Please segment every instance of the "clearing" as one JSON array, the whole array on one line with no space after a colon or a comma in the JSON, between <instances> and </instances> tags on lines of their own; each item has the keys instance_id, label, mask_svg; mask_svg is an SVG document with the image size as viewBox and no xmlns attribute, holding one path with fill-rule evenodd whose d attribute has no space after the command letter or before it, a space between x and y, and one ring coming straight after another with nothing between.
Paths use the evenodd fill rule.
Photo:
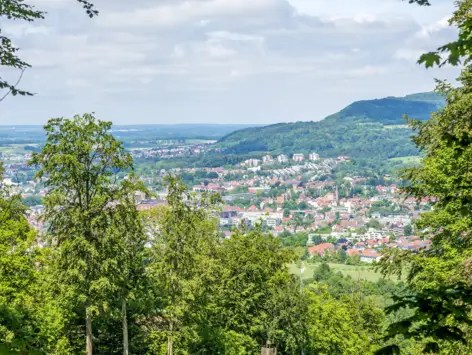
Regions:
<instances>
[{"instance_id":1,"label":"clearing","mask_svg":"<svg viewBox=\"0 0 472 355\"><path fill-rule=\"evenodd\" d=\"M331 269L336 272L340 271L342 273L347 276L347 275L351 276L354 280L360 279L364 279L370 281L375 282L382 278L381 274L376 272L372 266L366 266L348 265L342 264L328 263ZM311 264L304 262L301 263L305 268L303 275L303 279L308 279L312 277L314 269L318 267L320 263ZM289 271L295 275L300 276L300 270L296 264L289 264ZM397 279L393 278L391 279L394 281Z\"/></svg>"},{"instance_id":2,"label":"clearing","mask_svg":"<svg viewBox=\"0 0 472 355\"><path fill-rule=\"evenodd\" d=\"M421 161L422 157L420 156L406 156L404 157L399 157L388 159L391 161L398 161L403 163L404 164L419 164Z\"/></svg>"}]
</instances>

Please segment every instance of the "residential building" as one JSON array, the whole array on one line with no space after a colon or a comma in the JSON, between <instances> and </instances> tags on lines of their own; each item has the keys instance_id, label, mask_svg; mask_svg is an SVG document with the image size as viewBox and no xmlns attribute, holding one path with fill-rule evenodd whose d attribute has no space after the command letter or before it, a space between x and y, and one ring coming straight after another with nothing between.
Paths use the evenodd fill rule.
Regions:
<instances>
[{"instance_id":1,"label":"residential building","mask_svg":"<svg viewBox=\"0 0 472 355\"><path fill-rule=\"evenodd\" d=\"M289 162L288 161L288 159L286 155L282 154L277 157L277 162L281 164Z\"/></svg>"},{"instance_id":2,"label":"residential building","mask_svg":"<svg viewBox=\"0 0 472 355\"><path fill-rule=\"evenodd\" d=\"M245 161L242 164L242 165L250 167L255 167L259 166L260 162L260 160L258 159L249 159Z\"/></svg>"},{"instance_id":3,"label":"residential building","mask_svg":"<svg viewBox=\"0 0 472 355\"><path fill-rule=\"evenodd\" d=\"M318 154L313 152L314 153L310 153L308 157L309 160L312 161L316 161L320 159L318 158L320 158Z\"/></svg>"},{"instance_id":4,"label":"residential building","mask_svg":"<svg viewBox=\"0 0 472 355\"><path fill-rule=\"evenodd\" d=\"M381 254L376 251L372 249L367 249L360 252L360 260L363 262L371 263L375 261L379 261L381 257Z\"/></svg>"},{"instance_id":5,"label":"residential building","mask_svg":"<svg viewBox=\"0 0 472 355\"><path fill-rule=\"evenodd\" d=\"M308 253L312 256L316 255L323 256L329 251L335 249L334 245L331 243L324 243L316 246L310 247L308 249Z\"/></svg>"},{"instance_id":6,"label":"residential building","mask_svg":"<svg viewBox=\"0 0 472 355\"><path fill-rule=\"evenodd\" d=\"M293 161L298 162L302 162L304 159L304 154L294 154L292 158Z\"/></svg>"},{"instance_id":7,"label":"residential building","mask_svg":"<svg viewBox=\"0 0 472 355\"><path fill-rule=\"evenodd\" d=\"M271 164L275 161L274 160L271 155L267 155L262 158L262 163L265 164Z\"/></svg>"}]
</instances>

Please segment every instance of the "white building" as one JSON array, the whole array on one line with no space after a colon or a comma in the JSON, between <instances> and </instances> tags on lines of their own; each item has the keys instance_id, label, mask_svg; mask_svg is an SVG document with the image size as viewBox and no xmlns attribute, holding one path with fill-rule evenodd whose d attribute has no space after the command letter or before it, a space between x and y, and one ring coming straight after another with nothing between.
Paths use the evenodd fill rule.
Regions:
<instances>
[{"instance_id":1,"label":"white building","mask_svg":"<svg viewBox=\"0 0 472 355\"><path fill-rule=\"evenodd\" d=\"M318 154L313 152L314 153L310 153L308 157L310 161L316 161L320 159L318 158L320 158Z\"/></svg>"},{"instance_id":2,"label":"white building","mask_svg":"<svg viewBox=\"0 0 472 355\"><path fill-rule=\"evenodd\" d=\"M242 165L250 167L255 167L259 166L260 162L260 160L258 159L249 159L245 161L242 164Z\"/></svg>"},{"instance_id":3,"label":"white building","mask_svg":"<svg viewBox=\"0 0 472 355\"><path fill-rule=\"evenodd\" d=\"M271 164L275 161L274 160L271 155L267 155L262 158L262 163L265 164Z\"/></svg>"},{"instance_id":4,"label":"white building","mask_svg":"<svg viewBox=\"0 0 472 355\"><path fill-rule=\"evenodd\" d=\"M371 263L375 261L379 262L381 258L381 254L371 249L365 249L367 250L363 250L360 255L360 261L364 262Z\"/></svg>"},{"instance_id":5,"label":"white building","mask_svg":"<svg viewBox=\"0 0 472 355\"><path fill-rule=\"evenodd\" d=\"M277 159L278 163L287 163L288 161L288 159L286 155L282 154L278 156Z\"/></svg>"},{"instance_id":6,"label":"white building","mask_svg":"<svg viewBox=\"0 0 472 355\"><path fill-rule=\"evenodd\" d=\"M304 160L304 154L294 154L292 158L294 160L292 161L301 162Z\"/></svg>"}]
</instances>

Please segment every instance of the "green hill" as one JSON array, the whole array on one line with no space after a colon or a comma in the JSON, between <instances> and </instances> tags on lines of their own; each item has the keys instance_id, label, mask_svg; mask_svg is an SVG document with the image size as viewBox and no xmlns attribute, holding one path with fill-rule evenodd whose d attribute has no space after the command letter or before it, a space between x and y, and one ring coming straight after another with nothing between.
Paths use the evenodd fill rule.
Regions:
<instances>
[{"instance_id":1,"label":"green hill","mask_svg":"<svg viewBox=\"0 0 472 355\"><path fill-rule=\"evenodd\" d=\"M262 127L248 128L231 133L218 141L218 146L225 149L226 154L244 154L266 152L274 154L283 153L287 154L317 152L323 157L329 157L345 155L355 158L375 158L386 159L405 156L413 156L419 153L410 140L411 130L404 126L403 114L421 120L427 120L431 113L444 106L444 98L434 93L421 93L400 98L390 97L381 99L358 101L319 122L306 122L284 123Z\"/></svg>"}]
</instances>

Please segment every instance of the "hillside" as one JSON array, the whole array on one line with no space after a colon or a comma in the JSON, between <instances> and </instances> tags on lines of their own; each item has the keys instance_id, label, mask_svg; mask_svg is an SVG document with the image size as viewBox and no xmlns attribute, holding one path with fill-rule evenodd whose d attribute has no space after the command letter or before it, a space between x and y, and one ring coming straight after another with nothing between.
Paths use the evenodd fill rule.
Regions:
<instances>
[{"instance_id":1,"label":"hillside","mask_svg":"<svg viewBox=\"0 0 472 355\"><path fill-rule=\"evenodd\" d=\"M444 98L434 93L423 93L405 96L401 98L391 97L381 99L358 101L319 122L307 122L283 123L262 127L248 128L231 133L218 141L218 146L225 149L225 153L238 154L245 154L259 152L268 152L274 154L283 153L287 154L317 152L324 157L346 155L356 158L378 158L385 159L397 157L416 155L418 149L410 142L411 130L404 125L403 115L407 114L411 117L423 120L428 119L431 112L436 111L444 105Z\"/></svg>"}]
</instances>

